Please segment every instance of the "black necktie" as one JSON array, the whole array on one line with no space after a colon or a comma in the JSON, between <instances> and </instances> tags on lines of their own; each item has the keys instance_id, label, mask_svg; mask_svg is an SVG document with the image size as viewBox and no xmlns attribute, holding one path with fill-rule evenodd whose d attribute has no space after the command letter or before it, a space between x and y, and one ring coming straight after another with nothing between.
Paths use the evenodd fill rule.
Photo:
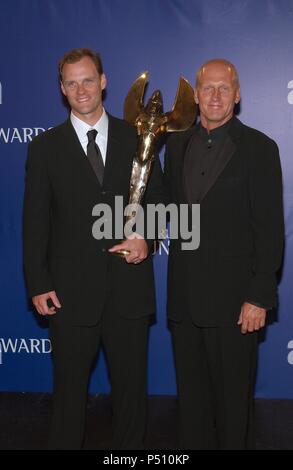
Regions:
<instances>
[{"instance_id":1,"label":"black necktie","mask_svg":"<svg viewBox=\"0 0 293 470\"><path fill-rule=\"evenodd\" d=\"M92 167L101 185L102 185L103 181L104 171L104 164L100 149L99 148L95 141L96 136L98 132L94 129L87 131L88 140L87 149L87 156Z\"/></svg>"}]
</instances>

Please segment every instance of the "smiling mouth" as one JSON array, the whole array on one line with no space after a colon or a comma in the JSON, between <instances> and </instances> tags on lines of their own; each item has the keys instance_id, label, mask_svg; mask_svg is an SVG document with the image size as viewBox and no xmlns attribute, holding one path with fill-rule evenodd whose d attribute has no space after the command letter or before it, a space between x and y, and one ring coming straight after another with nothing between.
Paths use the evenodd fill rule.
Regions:
<instances>
[{"instance_id":1,"label":"smiling mouth","mask_svg":"<svg viewBox=\"0 0 293 470\"><path fill-rule=\"evenodd\" d=\"M89 101L89 98L85 98L81 99L77 99L77 102L81 103Z\"/></svg>"}]
</instances>

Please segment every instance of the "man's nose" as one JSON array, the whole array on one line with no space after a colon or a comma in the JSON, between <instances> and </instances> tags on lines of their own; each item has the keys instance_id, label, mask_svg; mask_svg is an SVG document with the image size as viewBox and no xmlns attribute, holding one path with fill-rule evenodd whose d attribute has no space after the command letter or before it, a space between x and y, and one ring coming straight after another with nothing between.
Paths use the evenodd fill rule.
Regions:
<instances>
[{"instance_id":1,"label":"man's nose","mask_svg":"<svg viewBox=\"0 0 293 470\"><path fill-rule=\"evenodd\" d=\"M218 88L214 88L213 90L212 97L213 100L217 100L219 99L221 94L220 95L220 90Z\"/></svg>"},{"instance_id":2,"label":"man's nose","mask_svg":"<svg viewBox=\"0 0 293 470\"><path fill-rule=\"evenodd\" d=\"M77 84L77 94L84 94L85 90L85 88L83 84L84 83L81 83Z\"/></svg>"}]
</instances>

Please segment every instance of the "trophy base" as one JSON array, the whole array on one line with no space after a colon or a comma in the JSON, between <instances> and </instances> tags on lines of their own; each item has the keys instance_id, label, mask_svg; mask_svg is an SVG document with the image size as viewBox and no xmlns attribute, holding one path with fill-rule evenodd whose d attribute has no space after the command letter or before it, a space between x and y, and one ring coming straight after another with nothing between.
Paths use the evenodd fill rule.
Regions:
<instances>
[{"instance_id":1,"label":"trophy base","mask_svg":"<svg viewBox=\"0 0 293 470\"><path fill-rule=\"evenodd\" d=\"M117 256L122 257L120 258L125 258L125 256L126 256L131 253L130 252L129 250L120 250L118 251L110 254Z\"/></svg>"}]
</instances>

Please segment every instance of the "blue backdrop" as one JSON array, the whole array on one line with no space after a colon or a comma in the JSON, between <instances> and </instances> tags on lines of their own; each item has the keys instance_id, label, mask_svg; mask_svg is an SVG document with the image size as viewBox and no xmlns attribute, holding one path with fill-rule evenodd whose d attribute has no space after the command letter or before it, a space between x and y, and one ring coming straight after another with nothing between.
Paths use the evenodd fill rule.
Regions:
<instances>
[{"instance_id":1,"label":"blue backdrop","mask_svg":"<svg viewBox=\"0 0 293 470\"><path fill-rule=\"evenodd\" d=\"M47 336L47 323L32 313L26 298L22 267L21 218L27 143L34 135L65 120L67 112L62 102L58 84L57 63L64 52L74 47L90 47L101 52L108 81L108 89L105 106L113 115L122 116L123 102L130 85L143 70L150 71L149 93L157 88L162 89L166 111L172 106L180 73L193 83L196 70L202 62L215 57L223 57L232 61L239 70L242 94L240 117L242 121L265 132L277 141L280 149L284 179L284 197L286 221L286 248L282 277L279 288L279 309L276 317L261 339L256 392L257 397L293 398L293 320L292 316L293 226L293 161L292 150L293 116L293 4L291 0L64 0L0 0L0 11L0 261L1 309L0 326L0 390L21 391L50 391L52 383L50 345ZM166 243L154 258L157 286L158 320L151 330L149 354L149 391L153 394L176 394L176 389L170 339L165 316L167 247ZM91 392L107 392L109 388L103 355L99 359L91 381Z\"/></svg>"}]
</instances>

